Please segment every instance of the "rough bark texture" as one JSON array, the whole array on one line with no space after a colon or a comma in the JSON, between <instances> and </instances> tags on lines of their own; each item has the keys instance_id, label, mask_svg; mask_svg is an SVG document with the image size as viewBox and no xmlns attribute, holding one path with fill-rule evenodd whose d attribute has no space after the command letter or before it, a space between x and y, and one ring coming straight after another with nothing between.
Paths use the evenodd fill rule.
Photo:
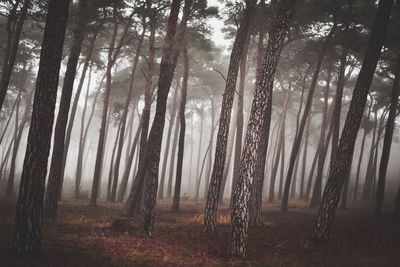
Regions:
<instances>
[{"instance_id":1,"label":"rough bark texture","mask_svg":"<svg viewBox=\"0 0 400 267\"><path fill-rule=\"evenodd\" d=\"M216 226L216 216L221 182L223 174L226 157L226 150L229 132L229 128L237 78L241 59L244 52L246 41L248 37L248 32L250 27L251 17L255 8L256 1L252 0L246 0L246 6L240 26L237 32L231 53L228 71L225 88L223 96L215 151L214 162L210 181L208 189L207 201L204 213L204 218L203 231L214 231ZM243 109L240 110L243 114Z\"/></svg>"},{"instance_id":2,"label":"rough bark texture","mask_svg":"<svg viewBox=\"0 0 400 267\"><path fill-rule=\"evenodd\" d=\"M388 120L387 118L384 140L379 169L379 176L376 193L375 213L376 217L381 215L382 205L384 197L386 176L387 168L390 154L391 146L393 135L399 96L400 90L399 82L400 80L400 55L397 54L395 79L393 85Z\"/></svg>"},{"instance_id":3,"label":"rough bark texture","mask_svg":"<svg viewBox=\"0 0 400 267\"><path fill-rule=\"evenodd\" d=\"M372 29L365 57L354 89L352 98L346 120L344 125L337 152L342 157L337 157L330 168L328 181L323 195L322 202L316 220L312 234L312 238L318 240L323 240L330 239L331 235L331 229L344 182L344 178L348 170L351 159L353 155L355 142L361 121L367 99L367 96L381 51L382 46L385 38L386 30L390 14L393 4L393 0L380 0Z\"/></svg>"},{"instance_id":4,"label":"rough bark texture","mask_svg":"<svg viewBox=\"0 0 400 267\"><path fill-rule=\"evenodd\" d=\"M63 84L62 93L56 122L54 135L52 156L48 182L46 189L45 210L45 217L53 219L57 219L57 212L58 200L60 192L59 192L63 159L65 136L73 88L77 66L84 36L87 13L88 0L79 0L79 11L77 24L75 29L72 43Z\"/></svg>"},{"instance_id":5,"label":"rough bark texture","mask_svg":"<svg viewBox=\"0 0 400 267\"><path fill-rule=\"evenodd\" d=\"M264 122L264 117L268 108L269 98L272 98L272 92L274 77L289 22L295 2L295 0L288 0L281 2L269 36L269 40L263 62L263 66L258 83L257 83L249 120L245 140L238 176L238 181L235 190L231 220L232 229L231 238L229 249L229 255L237 257L244 257L246 253L246 249L248 222L248 203L250 195L250 190L256 167L257 154L260 144L262 130Z\"/></svg>"},{"instance_id":6,"label":"rough bark texture","mask_svg":"<svg viewBox=\"0 0 400 267\"><path fill-rule=\"evenodd\" d=\"M61 0L50 0L48 4L48 9L44 33L35 93L32 116L28 137L28 140L21 179L16 211L16 232L14 242L14 249L19 253L37 253L41 247L41 225L43 214L43 201L48 159L54 116L54 112L57 92L59 72L65 33L66 26L68 17L69 1Z\"/></svg>"},{"instance_id":7,"label":"rough bark texture","mask_svg":"<svg viewBox=\"0 0 400 267\"><path fill-rule=\"evenodd\" d=\"M301 121L300 125L299 130L296 135L294 140L290 157L286 179L284 189L281 210L286 212L288 208L288 203L290 186L293 174L295 162L298 155L300 146L304 131L306 122L312 105L314 93L317 83L324 56L329 46L331 40L336 30L336 21L335 21L329 33L323 42L322 47L320 52L311 84L310 88L305 105L304 112Z\"/></svg>"},{"instance_id":8,"label":"rough bark texture","mask_svg":"<svg viewBox=\"0 0 400 267\"><path fill-rule=\"evenodd\" d=\"M186 106L187 92L189 72L189 61L188 52L186 46L184 46L182 56L183 54L183 60L184 70L182 84L182 88L180 108L179 112L180 126L179 138L177 164L176 174L175 187L172 207L172 211L177 212L179 211L179 204L181 187L182 173L183 162L184 150L184 146L186 125L185 114Z\"/></svg>"}]
</instances>

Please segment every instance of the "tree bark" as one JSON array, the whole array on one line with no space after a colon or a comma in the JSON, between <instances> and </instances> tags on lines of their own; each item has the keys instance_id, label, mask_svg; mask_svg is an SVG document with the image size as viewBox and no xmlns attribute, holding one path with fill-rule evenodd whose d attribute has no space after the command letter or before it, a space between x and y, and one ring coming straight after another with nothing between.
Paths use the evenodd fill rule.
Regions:
<instances>
[{"instance_id":1,"label":"tree bark","mask_svg":"<svg viewBox=\"0 0 400 267\"><path fill-rule=\"evenodd\" d=\"M249 120L245 138L245 142L240 165L237 184L235 190L231 220L232 227L231 240L228 252L231 256L238 257L244 257L246 253L246 246L248 223L248 203L250 195L250 190L256 166L257 154L259 148L262 128L264 127L264 117L268 109L268 103L273 103L267 99L272 97L272 92L274 76L288 27L291 14L296 0L288 0L280 2L278 12L269 35L269 40L263 62L263 66L258 83L257 83Z\"/></svg>"},{"instance_id":2,"label":"tree bark","mask_svg":"<svg viewBox=\"0 0 400 267\"><path fill-rule=\"evenodd\" d=\"M60 190L61 175L63 159L65 135L73 88L77 66L84 36L87 17L88 0L79 0L79 11L77 24L74 33L71 49L70 49L68 62L63 84L62 92L57 119L55 127L52 156L48 182L46 189L45 210L45 217L55 220L57 217L57 210L59 194L61 194Z\"/></svg>"},{"instance_id":3,"label":"tree bark","mask_svg":"<svg viewBox=\"0 0 400 267\"><path fill-rule=\"evenodd\" d=\"M38 253L41 247L41 225L43 214L43 201L45 182L52 130L57 92L59 72L69 8L70 1L58 0L50 0L48 3L48 9L43 39L33 107L32 117L28 136L28 140L21 178L19 193L16 212L16 232L14 240L14 249L21 254L34 254Z\"/></svg>"},{"instance_id":4,"label":"tree bark","mask_svg":"<svg viewBox=\"0 0 400 267\"><path fill-rule=\"evenodd\" d=\"M179 114L180 126L179 139L178 150L177 165L176 174L175 187L172 208L172 212L179 212L179 204L181 187L182 173L183 162L184 150L185 133L186 127L185 112L186 106L187 92L189 72L189 62L188 51L185 45L184 45L182 53L183 57L184 72L183 73L182 88L180 108Z\"/></svg>"},{"instance_id":5,"label":"tree bark","mask_svg":"<svg viewBox=\"0 0 400 267\"><path fill-rule=\"evenodd\" d=\"M395 122L397 109L398 105L398 100L400 92L400 88L399 84L400 80L400 55L397 55L396 65L395 78L392 91L391 98L389 113L386 125L384 140L379 169L379 176L376 193L375 211L375 215L379 217L381 215L385 189L385 184L387 168L389 160L392 140L393 136Z\"/></svg>"},{"instance_id":6,"label":"tree bark","mask_svg":"<svg viewBox=\"0 0 400 267\"><path fill-rule=\"evenodd\" d=\"M244 12L243 17L236 35L231 54L225 88L223 96L216 144L213 168L209 185L206 206L204 210L204 218L203 231L208 232L214 231L216 227L216 217L220 188L226 157L226 149L229 132L229 128L234 97L240 61L243 56L246 43L253 13L256 6L256 1L252 0L246 0L246 6ZM240 104L238 104L238 117L243 110L240 111ZM237 131L237 142L239 142L240 135ZM240 127L240 117L237 122L238 127Z\"/></svg>"},{"instance_id":7,"label":"tree bark","mask_svg":"<svg viewBox=\"0 0 400 267\"><path fill-rule=\"evenodd\" d=\"M393 0L380 0L372 29L364 60L354 89L352 98L347 116L342 132L337 153L340 157L336 157L335 162L330 166L328 181L326 186L321 204L312 234L312 238L318 240L323 240L330 239L331 235L331 229L344 182L344 178L348 170L350 162L353 155L355 142L361 121L367 99L367 95L370 87L385 37L387 25L393 4Z\"/></svg>"}]
</instances>

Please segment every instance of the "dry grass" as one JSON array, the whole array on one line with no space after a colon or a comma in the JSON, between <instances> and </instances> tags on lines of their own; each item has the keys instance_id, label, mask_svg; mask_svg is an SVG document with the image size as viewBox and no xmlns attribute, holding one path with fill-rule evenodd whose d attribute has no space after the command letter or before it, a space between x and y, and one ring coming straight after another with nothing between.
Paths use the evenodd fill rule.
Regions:
<instances>
[{"instance_id":1,"label":"dry grass","mask_svg":"<svg viewBox=\"0 0 400 267\"><path fill-rule=\"evenodd\" d=\"M256 228L249 228L248 254L246 261L228 259L226 255L230 234L230 214L227 206L223 206L218 215L218 230L214 233L201 233L203 218L201 202L184 201L181 206L182 211L178 213L170 212L170 201L162 201L158 206L154 236L150 238L141 237L140 232L142 215L130 220L120 215L120 205L103 203L97 208L89 208L86 201L61 201L59 220L55 223L45 222L43 230L43 254L36 258L19 258L11 256L8 252L13 236L13 224L14 208L13 203L0 202L0 266L134 266L138 265L157 266L240 266L244 265L257 266L400 266L400 228L389 216L379 223L373 220L368 210L357 208L339 212L336 220L333 241L325 243L310 242L309 237L316 211L308 209L303 202L291 202L291 210L287 213L281 213L277 204L266 204L264 215L264 226Z\"/></svg>"}]
</instances>

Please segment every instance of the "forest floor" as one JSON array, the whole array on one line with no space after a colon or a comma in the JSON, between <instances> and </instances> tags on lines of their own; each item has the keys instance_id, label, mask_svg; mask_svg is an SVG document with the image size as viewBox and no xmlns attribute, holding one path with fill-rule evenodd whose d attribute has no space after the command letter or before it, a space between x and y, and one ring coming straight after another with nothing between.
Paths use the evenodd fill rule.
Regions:
<instances>
[{"instance_id":1,"label":"forest floor","mask_svg":"<svg viewBox=\"0 0 400 267\"><path fill-rule=\"evenodd\" d=\"M339 211L335 222L333 240L326 243L315 243L309 239L316 212L310 209L303 202L292 202L288 213L280 213L278 203L264 205L264 226L256 228L249 228L248 251L246 260L232 260L226 255L230 234L230 212L225 204L218 216L218 230L214 233L202 233L202 203L183 199L180 213L169 212L170 201L166 200L158 204L155 229L152 238L143 237L139 234L142 216L130 219L121 216L121 204L100 203L98 208L89 207L86 202L67 199L60 202L58 222L45 221L42 233L43 252L37 257L20 258L10 253L14 232L14 222L15 204L0 199L0 266L138 266L287 266L400 266L400 226L389 216L378 222L374 219L370 210L360 207Z\"/></svg>"}]
</instances>

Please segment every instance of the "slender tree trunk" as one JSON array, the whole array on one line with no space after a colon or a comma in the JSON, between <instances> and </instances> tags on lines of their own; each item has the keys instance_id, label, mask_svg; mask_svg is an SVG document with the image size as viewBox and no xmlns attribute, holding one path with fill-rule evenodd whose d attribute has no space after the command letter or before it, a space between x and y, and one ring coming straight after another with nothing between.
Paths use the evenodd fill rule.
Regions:
<instances>
[{"instance_id":1,"label":"slender tree trunk","mask_svg":"<svg viewBox=\"0 0 400 267\"><path fill-rule=\"evenodd\" d=\"M326 141L325 136L327 128L329 124L327 120L328 120L328 107L329 103L328 102L329 94L331 79L331 67L329 67L326 83L327 84L325 89L324 96L324 102L322 123L321 127L320 140L318 145L321 146L320 150L321 152L319 156L317 170L317 174L311 199L310 206L312 208L320 204L321 200L322 190L322 186L323 174L328 147L325 149L324 145ZM332 122L331 127L335 128L334 122L333 124Z\"/></svg>"},{"instance_id":2,"label":"slender tree trunk","mask_svg":"<svg viewBox=\"0 0 400 267\"><path fill-rule=\"evenodd\" d=\"M344 178L348 170L353 153L355 142L361 121L367 99L368 92L371 84L378 60L380 56L383 43L385 38L387 25L393 4L393 0L380 0L379 4L365 56L355 87L346 120L342 132L337 153L340 157L336 157L335 161L330 168L328 181L325 190L312 235L313 239L320 240L330 239L331 235L331 229L344 182Z\"/></svg>"},{"instance_id":3,"label":"slender tree trunk","mask_svg":"<svg viewBox=\"0 0 400 267\"><path fill-rule=\"evenodd\" d=\"M307 120L306 127L306 133L305 137L303 153L302 162L301 177L300 182L299 197L300 199L304 199L304 185L305 181L306 167L308 152L310 129L310 120L311 122L310 116Z\"/></svg>"},{"instance_id":4,"label":"slender tree trunk","mask_svg":"<svg viewBox=\"0 0 400 267\"><path fill-rule=\"evenodd\" d=\"M32 116L28 137L28 142L24 161L16 212L16 231L13 248L19 253L23 254L38 253L41 247L41 225L43 214L43 202L45 182L52 130L57 92L59 72L69 8L69 1L59 0L50 0L48 3L48 8L42 46L34 100Z\"/></svg>"},{"instance_id":5,"label":"slender tree trunk","mask_svg":"<svg viewBox=\"0 0 400 267\"><path fill-rule=\"evenodd\" d=\"M68 154L71 137L75 118L79 100L83 87L86 75L92 56L96 40L103 22L100 22L96 27L93 34L90 38L90 43L87 56L86 56L82 72L80 79L71 109L71 113L68 120L68 124L65 137L65 143L64 148L62 168L60 177L61 177L60 187L59 192L60 192L59 196L59 200L61 199L63 182L65 171L66 162L68 158Z\"/></svg>"},{"instance_id":6,"label":"slender tree trunk","mask_svg":"<svg viewBox=\"0 0 400 267\"><path fill-rule=\"evenodd\" d=\"M111 199L112 181L112 173L113 169L112 167L114 166L115 154L118 144L119 138L120 138L121 124L119 124L117 129L117 133L116 133L112 151L110 160L111 160L108 177L107 192L107 201L110 201ZM109 120L111 119L110 117Z\"/></svg>"},{"instance_id":7,"label":"slender tree trunk","mask_svg":"<svg viewBox=\"0 0 400 267\"><path fill-rule=\"evenodd\" d=\"M275 194L275 186L278 168L280 160L282 154L284 149L285 129L286 113L288 105L289 93L290 92L286 92L281 118L281 123L279 133L279 140L277 143L277 150L271 171L270 189L269 192L268 202L273 202Z\"/></svg>"},{"instance_id":8,"label":"slender tree trunk","mask_svg":"<svg viewBox=\"0 0 400 267\"><path fill-rule=\"evenodd\" d=\"M9 14L7 25L7 34L8 41L4 60L2 70L0 81L0 111L1 111L5 98L14 66L18 51L19 43L22 30L24 22L28 12L29 7L31 4L31 0L25 0L17 16L17 11L18 3L15 4L15 8L11 12L15 14ZM14 30L11 30L11 22L14 18L15 20Z\"/></svg>"},{"instance_id":9,"label":"slender tree trunk","mask_svg":"<svg viewBox=\"0 0 400 267\"><path fill-rule=\"evenodd\" d=\"M184 73L183 74L182 88L180 108L179 115L180 124L179 141L178 149L177 166L176 174L175 187L172 207L172 211L177 212L179 211L179 204L181 187L182 173L183 162L184 150L185 133L186 127L185 112L186 106L187 92L189 72L189 61L188 52L186 46L184 45L182 54L183 56Z\"/></svg>"},{"instance_id":10,"label":"slender tree trunk","mask_svg":"<svg viewBox=\"0 0 400 267\"><path fill-rule=\"evenodd\" d=\"M365 142L366 138L368 132L367 129L364 129L364 132L361 144L361 148L358 162L357 167L356 178L354 188L353 202L357 202L356 201L358 197L358 191L360 174L362 161L364 153L365 146ZM372 109L372 103L369 107L367 118L370 118L371 113Z\"/></svg>"},{"instance_id":11,"label":"slender tree trunk","mask_svg":"<svg viewBox=\"0 0 400 267\"><path fill-rule=\"evenodd\" d=\"M81 126L79 141L78 155L77 159L77 163L75 179L75 183L74 194L75 198L79 198L80 194L80 185L82 177L82 166L83 164L84 146L83 140L84 136L85 120L86 114L88 101L90 88L91 80L92 67L91 65L89 72L88 82L85 100L81 118L80 126Z\"/></svg>"},{"instance_id":12,"label":"slender tree trunk","mask_svg":"<svg viewBox=\"0 0 400 267\"><path fill-rule=\"evenodd\" d=\"M78 21L75 30L66 70L62 91L58 114L55 129L54 135L52 156L48 182L46 189L45 210L45 217L55 220L57 217L57 210L59 194L61 194L60 190L61 175L63 159L65 136L73 88L77 66L84 36L87 16L87 12L88 0L79 0L79 8Z\"/></svg>"},{"instance_id":13,"label":"slender tree trunk","mask_svg":"<svg viewBox=\"0 0 400 267\"><path fill-rule=\"evenodd\" d=\"M370 146L369 157L365 179L363 190L363 200L367 200L371 198L372 184L372 171L374 159L374 146L376 142L377 128L378 128L377 123L378 125L377 114L377 109L374 113L375 122L375 126L373 130L373 134L371 144Z\"/></svg>"},{"instance_id":14,"label":"slender tree trunk","mask_svg":"<svg viewBox=\"0 0 400 267\"><path fill-rule=\"evenodd\" d=\"M213 168L209 185L206 206L204 212L204 220L203 231L214 231L216 226L216 217L220 188L226 157L226 150L230 121L238 72L241 58L245 48L252 17L257 2L253 0L246 0L246 7L244 11L243 17L236 35L231 54L230 59L225 89L222 102L215 152ZM243 109L242 100L238 100L238 116L242 116L242 118L237 118L237 128L241 128L243 117ZM236 132L237 142L240 142L241 133Z\"/></svg>"},{"instance_id":15,"label":"slender tree trunk","mask_svg":"<svg viewBox=\"0 0 400 267\"><path fill-rule=\"evenodd\" d=\"M311 109L314 97L314 92L317 84L320 71L322 65L323 59L335 32L337 27L335 19L333 26L323 42L322 47L320 52L311 84L309 92L307 98L303 115L301 121L300 125L299 130L296 135L294 140L290 157L289 163L285 185L284 190L282 202L281 210L285 212L288 208L288 204L289 192L295 162L298 155L301 142L307 118Z\"/></svg>"},{"instance_id":16,"label":"slender tree trunk","mask_svg":"<svg viewBox=\"0 0 400 267\"><path fill-rule=\"evenodd\" d=\"M265 56L264 57L262 70L256 88L245 138L245 142L238 174L237 185L235 189L232 213L231 217L232 231L229 252L231 256L240 257L244 257L246 253L246 246L248 223L248 202L250 195L250 190L254 174L258 151L261 138L261 132L264 126L264 117L268 109L268 103L273 103L267 99L272 97L272 92L274 77L284 40L295 1L295 0L280 1L278 12L273 24L270 34Z\"/></svg>"},{"instance_id":17,"label":"slender tree trunk","mask_svg":"<svg viewBox=\"0 0 400 267\"><path fill-rule=\"evenodd\" d=\"M166 168L170 149L171 137L173 126L176 114L177 107L178 93L178 88L177 86L176 91L173 100L172 106L172 110L167 135L167 141L164 154L163 163L160 181L160 188L158 193L158 197L159 199L163 199L164 195L165 177L166 173ZM201 129L201 135L202 133L202 127Z\"/></svg>"},{"instance_id":18,"label":"slender tree trunk","mask_svg":"<svg viewBox=\"0 0 400 267\"><path fill-rule=\"evenodd\" d=\"M172 194L172 183L175 167L175 161L176 153L178 145L178 138L179 134L180 124L179 114L176 114L175 121L175 126L171 150L171 158L169 164L169 172L167 186L166 198L171 198Z\"/></svg>"},{"instance_id":19,"label":"slender tree trunk","mask_svg":"<svg viewBox=\"0 0 400 267\"><path fill-rule=\"evenodd\" d=\"M212 154L214 142L214 130L212 126L215 122L215 105L214 101L210 96L211 102L211 108L210 113L211 111L211 125L210 130L211 128L210 139L210 153L208 154L208 158L207 171L205 175L206 180L205 182L204 199L206 200L209 189L210 181L211 181L212 163L213 162L212 158Z\"/></svg>"},{"instance_id":20,"label":"slender tree trunk","mask_svg":"<svg viewBox=\"0 0 400 267\"><path fill-rule=\"evenodd\" d=\"M375 216L381 216L383 200L384 200L385 184L388 163L389 161L391 146L393 135L399 96L400 92L400 88L399 84L400 78L400 55L397 55L395 76L395 80L393 86L390 105L389 114L386 124L386 128L385 132L384 141L381 157L379 169L379 175L376 193L375 212Z\"/></svg>"},{"instance_id":21,"label":"slender tree trunk","mask_svg":"<svg viewBox=\"0 0 400 267\"><path fill-rule=\"evenodd\" d=\"M140 53L142 46L146 29L147 28L145 23L143 23L143 27L136 50L136 52L133 65L132 66L130 81L128 93L124 106L124 108L120 123L121 125L121 129L119 135L120 135L114 167L114 174L111 193L110 201L114 202L116 199L117 189L119 177L119 170L122 153L127 118L129 107L133 93L135 76L137 66L139 61Z\"/></svg>"},{"instance_id":22,"label":"slender tree trunk","mask_svg":"<svg viewBox=\"0 0 400 267\"><path fill-rule=\"evenodd\" d=\"M20 125L17 125L18 121L17 116L16 117L16 135L14 141L13 151L11 159L10 173L9 174L6 192L6 196L10 197L13 196L14 192L14 179L15 175L16 163L18 152L22 136L26 122L27 122L28 116L31 111L31 99L32 101L33 89L29 94L26 101L24 113L19 124ZM24 86L26 82L28 74L26 73L22 79L21 86L21 91ZM19 108L17 106L17 110L16 116L18 113ZM26 72L25 68L24 67L24 72ZM19 98L21 97L19 94ZM19 103L18 106L20 105Z\"/></svg>"}]
</instances>

